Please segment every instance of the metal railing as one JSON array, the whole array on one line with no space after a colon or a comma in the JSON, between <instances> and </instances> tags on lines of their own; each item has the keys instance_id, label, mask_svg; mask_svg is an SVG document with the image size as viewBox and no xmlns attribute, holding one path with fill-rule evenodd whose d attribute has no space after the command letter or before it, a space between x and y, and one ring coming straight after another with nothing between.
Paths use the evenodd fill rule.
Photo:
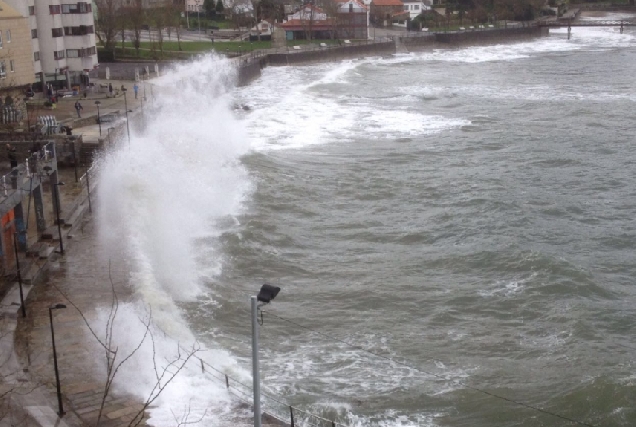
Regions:
<instances>
[{"instance_id":1,"label":"metal railing","mask_svg":"<svg viewBox=\"0 0 636 427\"><path fill-rule=\"evenodd\" d=\"M264 414L292 427L298 426L319 427L346 427L347 425L304 410L285 402L283 397L275 396L270 393L261 393L261 405ZM215 381L224 382L227 390L236 398L245 404L249 405L253 405L253 388L236 379L231 377L222 371L214 367L199 357L194 356L200 361L202 371L211 379Z\"/></svg>"}]
</instances>

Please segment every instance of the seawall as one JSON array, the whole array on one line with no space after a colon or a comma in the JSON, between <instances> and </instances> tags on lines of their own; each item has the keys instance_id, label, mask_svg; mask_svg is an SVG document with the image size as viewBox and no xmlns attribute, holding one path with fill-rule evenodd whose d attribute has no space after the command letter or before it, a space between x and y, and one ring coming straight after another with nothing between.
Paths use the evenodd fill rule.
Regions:
<instances>
[{"instance_id":1,"label":"seawall","mask_svg":"<svg viewBox=\"0 0 636 427\"><path fill-rule=\"evenodd\" d=\"M267 66L276 66L299 65L359 58L366 56L381 56L395 54L398 50L398 46L407 51L422 49L455 47L482 44L505 43L549 35L549 28L533 26L528 27L493 29L480 29L441 33L426 34L410 37L400 37L393 40L378 42L367 42L360 44L345 46L316 48L311 50L289 50L285 52L263 53L256 56L249 54L237 59L238 63L238 82L240 86L246 85L260 76L261 70Z\"/></svg>"},{"instance_id":2,"label":"seawall","mask_svg":"<svg viewBox=\"0 0 636 427\"><path fill-rule=\"evenodd\" d=\"M495 29L470 29L465 31L445 32L436 33L424 36L400 38L400 42L409 50L413 50L419 48L443 48L484 44L495 44L511 42L516 42L520 40L545 36L549 35L549 29L544 27L534 27L507 28Z\"/></svg>"}]
</instances>

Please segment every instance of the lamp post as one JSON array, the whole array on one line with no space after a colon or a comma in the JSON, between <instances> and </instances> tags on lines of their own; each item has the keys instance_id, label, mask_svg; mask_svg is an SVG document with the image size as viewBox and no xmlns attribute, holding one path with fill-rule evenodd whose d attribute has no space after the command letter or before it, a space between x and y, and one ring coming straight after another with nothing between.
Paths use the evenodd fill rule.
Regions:
<instances>
[{"instance_id":1,"label":"lamp post","mask_svg":"<svg viewBox=\"0 0 636 427\"><path fill-rule=\"evenodd\" d=\"M21 270L19 261L18 246L17 242L18 238L18 233L17 230L14 234L14 249L16 260L16 267L17 277L19 285L19 292L22 315L25 319L26 315L26 310L24 300L23 287L21 275Z\"/></svg>"},{"instance_id":2,"label":"lamp post","mask_svg":"<svg viewBox=\"0 0 636 427\"><path fill-rule=\"evenodd\" d=\"M52 183L53 196L55 201L56 218L59 237L60 243L60 254L64 256L63 240L61 230L60 211L59 188L60 185L64 185L64 182Z\"/></svg>"},{"instance_id":3,"label":"lamp post","mask_svg":"<svg viewBox=\"0 0 636 427\"><path fill-rule=\"evenodd\" d=\"M122 88L123 93L124 95L125 103L126 117L127 133L129 145L130 148L130 134L129 125L128 114L127 99L126 95L127 93L127 89L123 87Z\"/></svg>"},{"instance_id":4,"label":"lamp post","mask_svg":"<svg viewBox=\"0 0 636 427\"><path fill-rule=\"evenodd\" d=\"M254 427L261 427L260 384L260 373L258 347L258 337L259 333L258 312L259 308L273 300L279 292L281 288L267 284L263 284L257 296L251 296L251 312L252 334L252 363L253 367L254 419ZM258 305L259 301L263 304Z\"/></svg>"},{"instance_id":5,"label":"lamp post","mask_svg":"<svg viewBox=\"0 0 636 427\"><path fill-rule=\"evenodd\" d=\"M30 120L28 108L28 102L29 98L27 97L24 98L25 106L25 111L27 118L27 133L30 132Z\"/></svg>"},{"instance_id":6,"label":"lamp post","mask_svg":"<svg viewBox=\"0 0 636 427\"><path fill-rule=\"evenodd\" d=\"M200 0L195 0L195 1L197 8L197 14L198 32L198 38L200 41L201 36L200 31L200 10L199 3L200 5Z\"/></svg>"},{"instance_id":7,"label":"lamp post","mask_svg":"<svg viewBox=\"0 0 636 427\"><path fill-rule=\"evenodd\" d=\"M52 313L54 309L62 309L67 307L63 304L56 304L55 306L49 307L49 313L51 332L53 354L54 366L56 381L56 385L58 404L59 410L58 414L60 418L64 415L60 383L58 366L57 361L57 356L56 352L54 332L53 319L53 315Z\"/></svg>"},{"instance_id":8,"label":"lamp post","mask_svg":"<svg viewBox=\"0 0 636 427\"><path fill-rule=\"evenodd\" d=\"M96 99L95 104L97 107L98 118L97 118L99 126L99 134L101 137L102 133L101 123L100 110L100 105L101 103L98 99L97 101Z\"/></svg>"}]
</instances>

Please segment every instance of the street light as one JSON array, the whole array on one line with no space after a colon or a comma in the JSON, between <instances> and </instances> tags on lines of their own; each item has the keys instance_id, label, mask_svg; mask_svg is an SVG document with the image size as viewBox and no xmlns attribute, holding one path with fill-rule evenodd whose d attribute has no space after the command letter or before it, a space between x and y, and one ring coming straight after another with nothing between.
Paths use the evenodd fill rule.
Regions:
<instances>
[{"instance_id":1,"label":"street light","mask_svg":"<svg viewBox=\"0 0 636 427\"><path fill-rule=\"evenodd\" d=\"M60 211L59 188L60 185L64 185L64 182L52 183L53 187L53 195L55 202L56 215L57 225L60 243L60 254L64 256L63 240L61 230Z\"/></svg>"},{"instance_id":2,"label":"street light","mask_svg":"<svg viewBox=\"0 0 636 427\"><path fill-rule=\"evenodd\" d=\"M254 427L261 427L260 384L260 372L259 365L258 344L259 326L257 313L259 308L273 300L279 292L281 288L267 284L263 284L257 296L251 296L251 311L252 333L252 354L253 376L254 408ZM257 302L263 303L257 306Z\"/></svg>"},{"instance_id":3,"label":"street light","mask_svg":"<svg viewBox=\"0 0 636 427\"><path fill-rule=\"evenodd\" d=\"M198 35L199 41L201 37L200 30L200 10L199 3L200 5L200 0L195 0L195 2L197 6L197 13L198 31Z\"/></svg>"},{"instance_id":4,"label":"street light","mask_svg":"<svg viewBox=\"0 0 636 427\"><path fill-rule=\"evenodd\" d=\"M124 87L122 87L123 95L124 93L125 103L126 117L127 133L129 145L130 148L130 134L129 125L128 114L127 99L126 95L127 93L127 89Z\"/></svg>"},{"instance_id":5,"label":"street light","mask_svg":"<svg viewBox=\"0 0 636 427\"><path fill-rule=\"evenodd\" d=\"M62 309L67 307L63 304L56 304L55 306L49 307L49 313L51 332L53 354L54 366L56 380L56 384L58 404L59 410L58 414L60 418L64 415L60 383L58 367L54 333L53 318L52 311L55 309Z\"/></svg>"},{"instance_id":6,"label":"street light","mask_svg":"<svg viewBox=\"0 0 636 427\"><path fill-rule=\"evenodd\" d=\"M101 122L100 111L100 105L101 103L98 99L97 101L96 99L95 104L97 107L98 116L99 132L100 137L102 134Z\"/></svg>"},{"instance_id":7,"label":"street light","mask_svg":"<svg viewBox=\"0 0 636 427\"><path fill-rule=\"evenodd\" d=\"M14 234L14 249L16 260L16 267L17 277L19 285L19 292L21 309L23 317L26 317L26 310L24 300L23 286L22 281L21 274L21 270L19 261L18 246L17 242L18 238L18 234L17 230Z\"/></svg>"}]
</instances>

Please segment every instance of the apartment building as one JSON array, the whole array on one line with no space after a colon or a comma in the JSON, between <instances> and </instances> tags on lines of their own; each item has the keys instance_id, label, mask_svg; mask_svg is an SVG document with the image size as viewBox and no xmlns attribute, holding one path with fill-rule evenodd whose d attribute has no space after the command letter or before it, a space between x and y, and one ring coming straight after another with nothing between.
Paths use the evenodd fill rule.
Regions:
<instances>
[{"instance_id":1,"label":"apartment building","mask_svg":"<svg viewBox=\"0 0 636 427\"><path fill-rule=\"evenodd\" d=\"M42 83L51 83L58 88L75 86L84 84L87 80L88 73L98 67L93 10L91 1L84 1L71 3L70 0L4 0L24 16L28 17L31 34L35 80Z\"/></svg>"},{"instance_id":2,"label":"apartment building","mask_svg":"<svg viewBox=\"0 0 636 427\"><path fill-rule=\"evenodd\" d=\"M20 92L34 81L33 55L29 24L27 18L23 16L15 9L6 4L4 1L0 1L0 88L3 92L9 89L15 89Z\"/></svg>"}]
</instances>

